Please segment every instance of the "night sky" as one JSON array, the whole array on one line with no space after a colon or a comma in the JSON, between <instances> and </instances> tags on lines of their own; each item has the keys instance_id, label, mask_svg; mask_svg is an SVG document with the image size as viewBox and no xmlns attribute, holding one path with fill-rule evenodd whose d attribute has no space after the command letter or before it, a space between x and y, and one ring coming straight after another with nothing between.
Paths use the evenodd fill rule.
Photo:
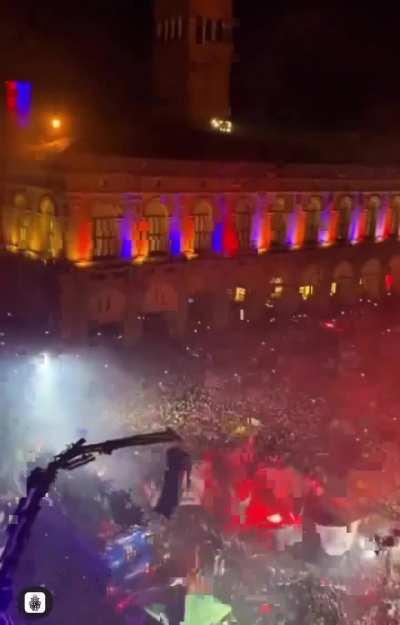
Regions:
<instances>
[{"instance_id":1,"label":"night sky","mask_svg":"<svg viewBox=\"0 0 400 625\"><path fill-rule=\"evenodd\" d=\"M331 2L276 0L235 0L235 15L241 22L235 37L239 61L235 64L232 77L232 101L234 117L243 124L252 123L267 127L283 127L301 130L310 128L346 130L364 127L373 131L400 126L400 82L397 75L400 44L398 10L390 9L387 3L376 3L371 11L367 4L352 0ZM147 106L150 100L151 24L151 0L83 0L79 3L42 0L25 0L17 3L1 3L9 7L0 9L0 70L2 79L16 77L34 80L39 93L77 111L99 110L109 119Z\"/></svg>"}]
</instances>

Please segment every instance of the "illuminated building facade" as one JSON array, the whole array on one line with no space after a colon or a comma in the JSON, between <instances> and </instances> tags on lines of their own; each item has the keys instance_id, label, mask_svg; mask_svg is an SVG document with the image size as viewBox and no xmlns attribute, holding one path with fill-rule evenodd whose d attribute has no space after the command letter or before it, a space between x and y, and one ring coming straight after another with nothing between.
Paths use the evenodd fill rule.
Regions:
<instances>
[{"instance_id":1,"label":"illuminated building facade","mask_svg":"<svg viewBox=\"0 0 400 625\"><path fill-rule=\"evenodd\" d=\"M361 295L379 299L386 293L400 293L400 169L334 166L278 166L259 162L163 160L79 155L59 133L63 126L61 118L51 118L52 142L43 142L22 157L19 165L5 164L0 205L0 242L11 269L0 274L6 296L0 304L8 308L13 297L16 309L41 318L53 310L64 338L79 341L113 326L131 344L143 333L162 325L172 336L183 337L197 323L220 328L233 323L256 322L273 309L293 311L302 306L328 311L333 304L351 304ZM154 64L156 92L167 119L174 116L194 128L215 126L216 134L203 133L207 141L235 139L230 119L229 79L233 57L232 30L232 0L156 0L154 18ZM31 85L12 81L6 85L6 106L10 122L25 127L31 116ZM198 153L190 139L190 153ZM234 144L224 144L228 153ZM10 141L8 155L15 145Z\"/></svg>"},{"instance_id":2,"label":"illuminated building facade","mask_svg":"<svg viewBox=\"0 0 400 625\"><path fill-rule=\"evenodd\" d=\"M322 166L288 166L279 168L265 164L159 161L63 155L51 168L45 162L8 172L1 215L2 248L11 256L31 258L57 274L58 294L57 303L62 333L69 340L79 340L113 325L132 343L158 319L173 336L184 337L196 320L221 328L233 323L261 320L270 307L291 312L303 306L328 311L331 304L349 305L362 295L378 300L387 293L400 293L400 170Z\"/></svg>"}]
</instances>

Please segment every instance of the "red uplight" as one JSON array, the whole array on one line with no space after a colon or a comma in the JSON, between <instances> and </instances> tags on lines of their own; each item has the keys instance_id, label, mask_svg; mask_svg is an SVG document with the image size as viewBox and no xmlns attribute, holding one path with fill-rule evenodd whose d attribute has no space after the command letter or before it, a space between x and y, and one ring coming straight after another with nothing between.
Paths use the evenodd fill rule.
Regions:
<instances>
[{"instance_id":1,"label":"red uplight","mask_svg":"<svg viewBox=\"0 0 400 625\"><path fill-rule=\"evenodd\" d=\"M272 605L267 603L262 603L259 608L259 612L262 614L267 614L271 612L273 608L273 606Z\"/></svg>"},{"instance_id":2,"label":"red uplight","mask_svg":"<svg viewBox=\"0 0 400 625\"><path fill-rule=\"evenodd\" d=\"M392 274L386 274L385 279L385 283L386 291L390 292L392 290L394 282L394 278Z\"/></svg>"}]
</instances>

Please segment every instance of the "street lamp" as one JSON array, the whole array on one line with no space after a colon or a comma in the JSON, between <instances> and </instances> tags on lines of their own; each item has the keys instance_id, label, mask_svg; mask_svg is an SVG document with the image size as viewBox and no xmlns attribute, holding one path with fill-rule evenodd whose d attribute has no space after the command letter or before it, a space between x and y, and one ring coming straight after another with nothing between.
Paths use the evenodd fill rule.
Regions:
<instances>
[{"instance_id":1,"label":"street lamp","mask_svg":"<svg viewBox=\"0 0 400 625\"><path fill-rule=\"evenodd\" d=\"M62 124L62 122L60 118L58 117L54 117L50 120L50 124L53 130L58 130L61 128Z\"/></svg>"}]
</instances>

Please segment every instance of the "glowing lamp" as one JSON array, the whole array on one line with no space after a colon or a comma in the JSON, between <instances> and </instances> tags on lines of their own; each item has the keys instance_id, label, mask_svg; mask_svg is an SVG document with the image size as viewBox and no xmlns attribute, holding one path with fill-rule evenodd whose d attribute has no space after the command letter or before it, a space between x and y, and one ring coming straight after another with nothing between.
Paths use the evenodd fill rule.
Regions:
<instances>
[{"instance_id":1,"label":"glowing lamp","mask_svg":"<svg viewBox=\"0 0 400 625\"><path fill-rule=\"evenodd\" d=\"M281 515L278 513L277 513L267 516L267 521L274 524L279 524L281 523L283 519Z\"/></svg>"},{"instance_id":2,"label":"glowing lamp","mask_svg":"<svg viewBox=\"0 0 400 625\"><path fill-rule=\"evenodd\" d=\"M231 121L217 118L211 118L210 123L211 127L215 130L223 133L228 134L232 133L233 129L233 125Z\"/></svg>"},{"instance_id":3,"label":"glowing lamp","mask_svg":"<svg viewBox=\"0 0 400 625\"><path fill-rule=\"evenodd\" d=\"M55 117L51 119L50 124L53 129L56 130L60 129L62 125L62 122L60 118L56 117Z\"/></svg>"}]
</instances>

